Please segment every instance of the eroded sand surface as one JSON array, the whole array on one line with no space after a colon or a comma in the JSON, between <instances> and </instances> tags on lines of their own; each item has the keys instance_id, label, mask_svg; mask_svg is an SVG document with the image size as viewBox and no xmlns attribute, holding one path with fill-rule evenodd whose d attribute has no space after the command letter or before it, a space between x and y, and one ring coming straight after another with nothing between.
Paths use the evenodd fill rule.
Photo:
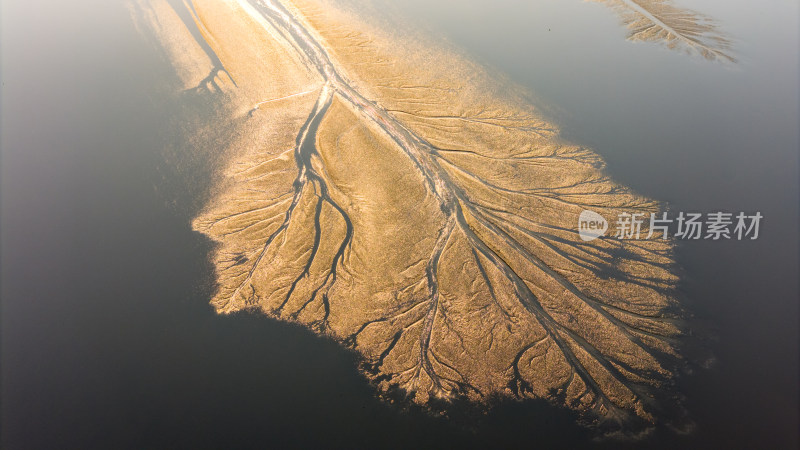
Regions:
<instances>
[{"instance_id":1,"label":"eroded sand surface","mask_svg":"<svg viewBox=\"0 0 800 450\"><path fill-rule=\"evenodd\" d=\"M527 102L525 93L462 56L427 39L366 20L325 0L270 1L198 0L185 4L213 55L203 50L165 0L139 1L133 9L142 26L157 37L187 89L204 88L223 95L237 133L219 150L230 158L214 199L192 225L219 244L213 256L219 288L211 303L222 314L253 308L273 317L301 323L352 348L363 356L363 370L382 392L404 390L417 403L463 395L479 403L493 397L544 398L605 422L656 422L661 398L680 359L675 343L681 334L680 309L673 297L672 242L658 238L625 241L608 237L585 243L577 234L578 215L587 208L613 220L620 212L649 214L658 210L655 202L633 194L604 175L601 160L593 151L561 140L556 127Z\"/></svg>"}]
</instances>

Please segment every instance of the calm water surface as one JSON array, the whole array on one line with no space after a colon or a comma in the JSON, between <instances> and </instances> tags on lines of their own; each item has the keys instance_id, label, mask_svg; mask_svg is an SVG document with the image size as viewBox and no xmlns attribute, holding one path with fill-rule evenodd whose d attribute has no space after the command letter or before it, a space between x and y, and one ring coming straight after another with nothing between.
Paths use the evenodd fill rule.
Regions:
<instances>
[{"instance_id":1,"label":"calm water surface","mask_svg":"<svg viewBox=\"0 0 800 450\"><path fill-rule=\"evenodd\" d=\"M208 242L190 230L189 222L206 197L213 157L189 157L169 125L189 113L162 99L170 67L135 30L122 1L28 2L17 0L2 3L2 228L2 443L4 448L528 448L617 448L620 444L594 443L568 413L536 403L502 405L486 416L443 419L382 404L356 372L353 355L301 328L254 316L218 317L207 304L213 289ZM701 0L683 2L718 19L734 41L739 64L727 67L665 50L654 44L628 44L614 14L601 5L570 0L380 1L372 6L393 21L408 18L527 87L571 141L593 147L607 160L609 172L620 182L679 211L761 211L765 218L756 242L692 242L681 245L677 257L685 272L682 293L702 325L716 363L679 381L698 429L687 437L661 429L644 442L624 444L633 448L797 448L798 416L798 70L798 7L795 1L758 2Z\"/></svg>"}]
</instances>

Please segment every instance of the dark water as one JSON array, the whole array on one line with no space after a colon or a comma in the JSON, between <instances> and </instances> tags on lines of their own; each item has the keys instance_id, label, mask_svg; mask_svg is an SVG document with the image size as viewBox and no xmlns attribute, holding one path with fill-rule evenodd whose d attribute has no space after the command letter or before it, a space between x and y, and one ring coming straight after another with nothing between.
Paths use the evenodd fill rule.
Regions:
<instances>
[{"instance_id":1,"label":"dark water","mask_svg":"<svg viewBox=\"0 0 800 450\"><path fill-rule=\"evenodd\" d=\"M619 444L592 444L588 432L574 425L571 415L537 403L502 405L486 416L446 420L380 403L356 372L354 356L300 328L253 316L218 317L207 304L212 290L209 243L189 229L189 221L207 193L210 164L181 156L168 124L183 112L168 108L160 87L170 68L135 31L123 3L106 1L26 2L19 0L2 3L2 187L2 447L15 448L617 448ZM594 147L606 160L615 179L680 211L761 211L765 217L759 240L752 242L692 242L680 247L678 257L686 272L682 292L711 335L716 364L680 381L698 429L686 437L663 430L633 448L796 448L798 429L798 192L797 3L696 1L695 6L720 19L734 36L741 63L731 69L651 46L626 43L614 17L599 5L556 0L472 2L413 0L394 7L533 90L572 141Z\"/></svg>"}]
</instances>

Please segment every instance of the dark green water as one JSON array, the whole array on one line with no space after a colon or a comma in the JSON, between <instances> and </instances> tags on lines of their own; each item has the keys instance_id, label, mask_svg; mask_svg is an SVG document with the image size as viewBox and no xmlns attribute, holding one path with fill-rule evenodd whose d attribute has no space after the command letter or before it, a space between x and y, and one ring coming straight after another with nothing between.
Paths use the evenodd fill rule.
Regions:
<instances>
[{"instance_id":1,"label":"dark green water","mask_svg":"<svg viewBox=\"0 0 800 450\"><path fill-rule=\"evenodd\" d=\"M444 419L383 404L357 373L353 355L303 329L255 316L217 317L207 303L213 289L208 242L190 230L189 222L207 194L214 155L188 156L169 124L208 104L190 102L181 110L163 95L170 68L136 32L122 1L26 2L19 0L2 3L2 187L2 429L2 448L619 448L619 443L594 444L569 414L538 403L501 405L486 416ZM736 39L740 64L728 68L647 45L628 44L614 16L600 5L572 1L412 2L378 5L391 18L410 17L533 90L572 141L593 147L607 160L610 173L620 182L679 211L761 211L765 217L759 240L752 242L693 242L682 245L677 256L685 271L682 292L711 335L716 364L679 381L698 429L686 436L660 430L644 442L624 444L634 448L796 448L798 429L798 189L797 4L698 0L694 6L719 19Z\"/></svg>"}]
</instances>

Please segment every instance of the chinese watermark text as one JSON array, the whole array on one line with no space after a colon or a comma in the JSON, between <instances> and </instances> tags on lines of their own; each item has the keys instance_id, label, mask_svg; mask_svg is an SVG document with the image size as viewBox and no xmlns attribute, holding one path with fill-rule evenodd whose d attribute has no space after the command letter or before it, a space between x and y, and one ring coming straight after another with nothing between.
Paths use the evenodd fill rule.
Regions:
<instances>
[{"instance_id":1,"label":"chinese watermark text","mask_svg":"<svg viewBox=\"0 0 800 450\"><path fill-rule=\"evenodd\" d=\"M749 214L742 212L735 214L726 212L696 213L688 213L680 212L670 217L668 212L646 214L621 212L614 223L615 229L612 236L619 239L628 239L655 238L667 239L671 236L683 240L723 240L730 239L743 240L747 239L754 240L759 237L760 222L763 216L760 212ZM582 240L589 241L605 235L609 228L609 223L604 217L593 211L585 210L579 215L578 231Z\"/></svg>"}]
</instances>

